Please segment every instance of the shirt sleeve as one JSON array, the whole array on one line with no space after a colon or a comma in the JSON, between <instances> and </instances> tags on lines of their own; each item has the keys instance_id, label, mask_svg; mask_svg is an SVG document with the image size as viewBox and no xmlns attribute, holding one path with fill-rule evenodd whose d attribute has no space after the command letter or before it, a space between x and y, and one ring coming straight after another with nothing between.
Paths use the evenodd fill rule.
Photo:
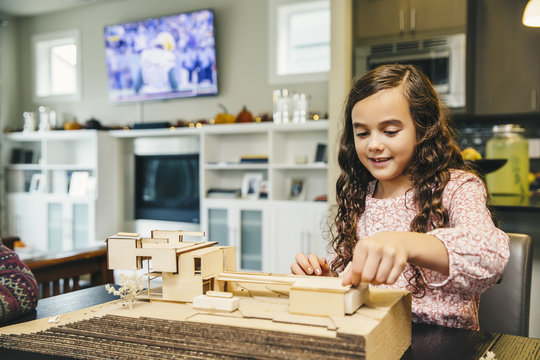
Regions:
<instances>
[{"instance_id":1,"label":"shirt sleeve","mask_svg":"<svg viewBox=\"0 0 540 360\"><path fill-rule=\"evenodd\" d=\"M34 309L37 305L39 294L39 288L34 276L25 264L21 262L17 254L0 243L0 323L9 321L27 313Z\"/></svg>"},{"instance_id":2,"label":"shirt sleeve","mask_svg":"<svg viewBox=\"0 0 540 360\"><path fill-rule=\"evenodd\" d=\"M447 250L449 258L449 275L445 276L437 272L425 269L421 270L427 285L434 288L443 288L447 291L452 291L469 294L473 296L479 295L496 283L502 274L509 258L509 236L494 225L490 212L486 206L487 193L484 184L475 176L471 174L461 174L447 185L443 199L444 204L449 211L449 227L432 230L427 233L435 236L442 241Z\"/></svg>"}]
</instances>

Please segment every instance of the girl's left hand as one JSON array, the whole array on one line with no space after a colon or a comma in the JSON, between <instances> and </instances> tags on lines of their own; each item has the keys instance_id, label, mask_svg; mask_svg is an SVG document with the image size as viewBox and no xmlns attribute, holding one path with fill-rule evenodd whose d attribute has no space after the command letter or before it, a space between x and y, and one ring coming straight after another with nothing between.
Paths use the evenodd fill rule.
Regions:
<instances>
[{"instance_id":1,"label":"girl's left hand","mask_svg":"<svg viewBox=\"0 0 540 360\"><path fill-rule=\"evenodd\" d=\"M396 232L381 232L369 237L358 241L353 251L353 256L352 263L343 279L343 285L351 284L355 286L362 282L368 282L376 285L383 284L393 284L398 278L404 269L407 263L409 254L405 244Z\"/></svg>"}]
</instances>

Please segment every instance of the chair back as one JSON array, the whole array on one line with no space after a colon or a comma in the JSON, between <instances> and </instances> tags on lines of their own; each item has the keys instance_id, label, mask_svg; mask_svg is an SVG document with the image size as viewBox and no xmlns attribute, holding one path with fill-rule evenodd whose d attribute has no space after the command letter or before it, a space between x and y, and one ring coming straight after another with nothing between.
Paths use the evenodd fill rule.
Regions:
<instances>
[{"instance_id":1,"label":"chair back","mask_svg":"<svg viewBox=\"0 0 540 360\"><path fill-rule=\"evenodd\" d=\"M510 243L510 256L509 261L504 271L502 279L485 293L481 295L479 313L480 329L484 331L490 331L514 335L524 336L528 336L529 330L529 320L532 270L532 241L529 235L523 234L509 233Z\"/></svg>"}]
</instances>

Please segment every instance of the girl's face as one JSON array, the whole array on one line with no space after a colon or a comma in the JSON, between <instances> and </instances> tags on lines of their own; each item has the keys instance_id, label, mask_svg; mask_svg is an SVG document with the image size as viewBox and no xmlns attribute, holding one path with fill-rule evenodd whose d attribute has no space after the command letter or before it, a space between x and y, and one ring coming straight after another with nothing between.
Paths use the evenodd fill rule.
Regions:
<instances>
[{"instance_id":1,"label":"girl's face","mask_svg":"<svg viewBox=\"0 0 540 360\"><path fill-rule=\"evenodd\" d=\"M382 187L389 186L388 190L406 186L408 190L409 181L404 172L413 156L417 140L415 125L409 110L409 104L403 95L401 89L399 87L380 91L356 103L352 110L352 122L356 152L359 159L365 167L379 182Z\"/></svg>"}]
</instances>

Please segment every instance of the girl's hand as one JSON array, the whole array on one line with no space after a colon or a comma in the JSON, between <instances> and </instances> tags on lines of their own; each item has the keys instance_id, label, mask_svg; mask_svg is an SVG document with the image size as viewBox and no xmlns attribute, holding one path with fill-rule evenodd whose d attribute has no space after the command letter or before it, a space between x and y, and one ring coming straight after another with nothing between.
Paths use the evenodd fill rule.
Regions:
<instances>
[{"instance_id":1,"label":"girl's hand","mask_svg":"<svg viewBox=\"0 0 540 360\"><path fill-rule=\"evenodd\" d=\"M300 275L332 276L330 265L324 257L320 258L314 254L310 254L307 258L303 253L299 252L295 258L296 262L292 263L290 268L293 274Z\"/></svg>"},{"instance_id":2,"label":"girl's hand","mask_svg":"<svg viewBox=\"0 0 540 360\"><path fill-rule=\"evenodd\" d=\"M409 254L405 243L396 233L386 232L381 232L369 237L358 241L353 251L353 256L352 263L348 271L344 276L342 284L346 285L350 284L355 286L362 282L368 282L376 285L383 284L393 284L398 278L404 269L407 263Z\"/></svg>"}]
</instances>

